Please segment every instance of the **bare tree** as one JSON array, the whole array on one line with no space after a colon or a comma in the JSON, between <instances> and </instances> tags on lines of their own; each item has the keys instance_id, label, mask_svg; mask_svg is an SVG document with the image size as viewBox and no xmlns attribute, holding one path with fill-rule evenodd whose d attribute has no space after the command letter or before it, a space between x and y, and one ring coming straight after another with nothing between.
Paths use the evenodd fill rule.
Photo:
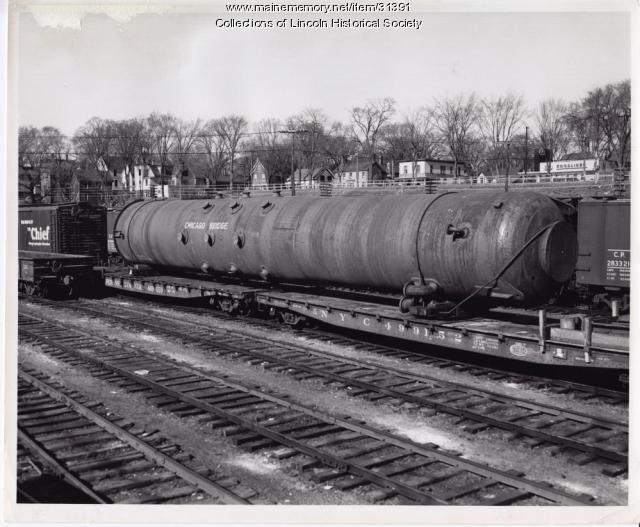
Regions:
<instances>
[{"instance_id":1,"label":"bare tree","mask_svg":"<svg viewBox=\"0 0 640 527\"><path fill-rule=\"evenodd\" d=\"M322 147L323 153L326 158L331 169L336 170L340 168L351 151L351 147L350 130L346 126L339 122L334 122L329 128L325 135Z\"/></svg>"},{"instance_id":2,"label":"bare tree","mask_svg":"<svg viewBox=\"0 0 640 527\"><path fill-rule=\"evenodd\" d=\"M478 119L478 104L474 93L467 96L461 95L444 99L436 100L434 111L434 121L443 143L447 146L448 150L454 161L454 175L458 173L458 163L467 158L470 146L473 142L477 141L477 137L471 137L477 127Z\"/></svg>"},{"instance_id":3,"label":"bare tree","mask_svg":"<svg viewBox=\"0 0 640 527\"><path fill-rule=\"evenodd\" d=\"M415 179L417 173L416 166L418 160L437 157L441 153L442 148L433 131L435 127L433 110L425 107L411 113L406 116L403 124L403 132L408 143L410 158L412 162L412 173Z\"/></svg>"},{"instance_id":4,"label":"bare tree","mask_svg":"<svg viewBox=\"0 0 640 527\"><path fill-rule=\"evenodd\" d=\"M209 171L208 178L212 185L216 185L219 176L223 173L227 160L223 138L218 134L218 122L214 119L210 119L203 124L199 135L197 138L197 146L206 154L208 170Z\"/></svg>"},{"instance_id":5,"label":"bare tree","mask_svg":"<svg viewBox=\"0 0 640 527\"><path fill-rule=\"evenodd\" d=\"M149 148L148 139L145 134L145 125L143 120L138 118L115 121L110 122L113 133L114 152L121 157L130 174L133 174L136 163L140 161L145 161L144 157Z\"/></svg>"},{"instance_id":6,"label":"bare tree","mask_svg":"<svg viewBox=\"0 0 640 527\"><path fill-rule=\"evenodd\" d=\"M597 88L589 92L582 101L571 104L568 108L565 121L571 134L573 145L581 150L588 148L600 162L615 156L619 166L624 166L629 157L630 151L630 136L631 132L630 121L631 112L630 107L630 81L625 81L620 83Z\"/></svg>"},{"instance_id":7,"label":"bare tree","mask_svg":"<svg viewBox=\"0 0 640 527\"><path fill-rule=\"evenodd\" d=\"M624 168L630 160L631 130L631 92L630 81L625 81L616 85L611 88L614 93L613 102L614 102L613 109L609 118L611 142L617 155L617 163L619 168Z\"/></svg>"},{"instance_id":8,"label":"bare tree","mask_svg":"<svg viewBox=\"0 0 640 527\"><path fill-rule=\"evenodd\" d=\"M566 122L567 104L560 100L554 99L550 99L540 103L536 115L538 139L544 150L549 152L550 156L549 162L555 160L567 151L570 140L569 130ZM550 171L550 162L546 166Z\"/></svg>"},{"instance_id":9,"label":"bare tree","mask_svg":"<svg viewBox=\"0 0 640 527\"><path fill-rule=\"evenodd\" d=\"M254 128L255 134L252 140L247 144L247 148L258 157L265 168L266 173L269 183L273 183L277 181L283 181L290 170L290 157L289 148L284 144L282 135L278 132L284 128L282 123L277 119L273 118L268 118L258 122Z\"/></svg>"},{"instance_id":10,"label":"bare tree","mask_svg":"<svg viewBox=\"0 0 640 527\"><path fill-rule=\"evenodd\" d=\"M97 117L93 117L76 131L72 139L75 150L84 157L94 169L97 168L98 161L101 159L106 163L114 142L114 132L112 124L110 121Z\"/></svg>"},{"instance_id":11,"label":"bare tree","mask_svg":"<svg viewBox=\"0 0 640 527\"><path fill-rule=\"evenodd\" d=\"M351 112L352 128L353 135L360 145L363 151L371 162L377 152L382 128L391 118L395 112L395 103L394 99L388 97L383 99L374 99L367 101L364 106L352 108Z\"/></svg>"},{"instance_id":12,"label":"bare tree","mask_svg":"<svg viewBox=\"0 0 640 527\"><path fill-rule=\"evenodd\" d=\"M174 158L180 164L182 172L188 171L189 163L189 156L194 152L198 138L201 133L202 122L199 118L193 121L187 121L180 119L176 119L173 130L175 138L174 147Z\"/></svg>"},{"instance_id":13,"label":"bare tree","mask_svg":"<svg viewBox=\"0 0 640 527\"><path fill-rule=\"evenodd\" d=\"M145 134L150 147L151 153L155 155L160 163L161 177L161 184L164 188L165 180L165 176L169 174L169 169L172 165L172 154L175 144L175 128L177 124L177 120L172 114L161 114L154 112L146 119Z\"/></svg>"},{"instance_id":14,"label":"bare tree","mask_svg":"<svg viewBox=\"0 0 640 527\"><path fill-rule=\"evenodd\" d=\"M247 128L248 124L244 117L237 115L229 115L216 121L217 132L221 137L230 161L230 189L233 189L234 163L239 144Z\"/></svg>"},{"instance_id":15,"label":"bare tree","mask_svg":"<svg viewBox=\"0 0 640 527\"><path fill-rule=\"evenodd\" d=\"M19 165L24 166L35 167L39 166L42 155L40 151L40 131L37 127L31 126L23 126L19 128L18 144L19 158Z\"/></svg>"},{"instance_id":16,"label":"bare tree","mask_svg":"<svg viewBox=\"0 0 640 527\"><path fill-rule=\"evenodd\" d=\"M508 150L507 143L513 141L516 135L524 128L527 112L523 97L510 93L506 95L482 100L480 104L479 117L479 125L483 138L488 142L496 175L510 161L506 158Z\"/></svg>"},{"instance_id":17,"label":"bare tree","mask_svg":"<svg viewBox=\"0 0 640 527\"><path fill-rule=\"evenodd\" d=\"M287 127L291 130L304 130L305 133L297 134L297 142L299 146L297 152L302 161L302 164L312 172L317 167L321 165L322 151L322 147L327 119L326 115L320 109L314 108L308 108L300 114L292 117L287 120Z\"/></svg>"}]
</instances>

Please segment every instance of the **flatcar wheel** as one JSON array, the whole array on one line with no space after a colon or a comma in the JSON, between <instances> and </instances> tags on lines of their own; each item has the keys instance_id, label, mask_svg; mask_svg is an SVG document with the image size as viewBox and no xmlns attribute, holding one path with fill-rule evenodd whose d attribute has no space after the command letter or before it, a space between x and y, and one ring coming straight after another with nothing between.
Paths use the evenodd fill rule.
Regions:
<instances>
[{"instance_id":1,"label":"flatcar wheel","mask_svg":"<svg viewBox=\"0 0 640 527\"><path fill-rule=\"evenodd\" d=\"M282 322L292 327L301 327L304 323L306 319L305 317L293 313L287 312L280 312L279 314L281 318Z\"/></svg>"}]
</instances>

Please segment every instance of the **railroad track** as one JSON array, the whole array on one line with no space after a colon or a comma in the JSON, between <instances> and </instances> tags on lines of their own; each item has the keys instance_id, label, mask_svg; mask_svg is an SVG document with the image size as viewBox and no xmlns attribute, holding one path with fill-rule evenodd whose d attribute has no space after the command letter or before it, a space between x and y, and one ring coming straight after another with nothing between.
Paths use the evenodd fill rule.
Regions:
<instances>
[{"instance_id":1,"label":"railroad track","mask_svg":"<svg viewBox=\"0 0 640 527\"><path fill-rule=\"evenodd\" d=\"M154 312L140 311L118 306L118 312L103 304L98 307L83 307L83 312L104 317L191 344L222 357L245 362L292 376L300 380L320 380L343 388L348 395L419 409L428 409L451 416L465 432L474 434L493 429L499 429L508 432L531 447L546 447L554 445L556 449L567 453L572 461L582 464L597 462L603 464L602 472L613 477L628 471L628 424L612 419L565 409L487 390L447 381L422 374L418 375L387 367L383 368L363 360L350 359L331 353L281 344L276 345L215 328L202 328L201 324L164 317Z\"/></svg>"},{"instance_id":2,"label":"railroad track","mask_svg":"<svg viewBox=\"0 0 640 527\"><path fill-rule=\"evenodd\" d=\"M25 483L41 474L34 462L29 463L26 455L35 456L41 464L81 492L91 501L97 503L171 503L200 500L208 498L207 502L221 504L248 504L258 496L254 491L233 478L218 476L206 467L200 466L176 444L164 438L156 431L145 431L108 412L100 403L92 402L47 379L43 373L20 367L18 374L18 387L19 495L26 501L37 502L35 495L23 490Z\"/></svg>"},{"instance_id":3,"label":"railroad track","mask_svg":"<svg viewBox=\"0 0 640 527\"><path fill-rule=\"evenodd\" d=\"M471 363L452 360L372 342L372 338L364 334L360 339L337 334L329 330L306 327L302 329L290 327L291 331L301 336L332 344L347 346L357 350L363 350L379 356L410 362L414 362L439 369L464 373L470 376L540 389L557 394L569 394L579 400L605 404L620 405L628 404L628 391L623 391L558 379L553 379L471 364ZM188 307L183 305L172 305L171 310L186 314L195 314L223 320L238 321L237 317L207 308ZM251 325L270 330L281 330L281 324L271 321L252 317ZM166 307L146 299L136 299L140 304L158 307ZM278 346L282 342L266 338ZM310 347L295 343L298 347L308 349ZM132 296L126 296L127 300L132 300Z\"/></svg>"},{"instance_id":4,"label":"railroad track","mask_svg":"<svg viewBox=\"0 0 640 527\"><path fill-rule=\"evenodd\" d=\"M448 451L431 444L419 444L356 421L346 416L338 416L295 402L264 389L232 381L225 375L206 373L194 368L46 320L20 314L19 339L39 346L42 352L74 366L86 366L93 376L145 397L155 405L184 417L198 418L227 437L237 445L249 451L267 451L279 459L296 458L296 465L315 482L330 482L335 489L348 490L356 488L373 502L457 505L526 505L547 504L586 505L595 503L592 496L575 494L543 482L527 479L523 474L496 469L485 464L463 459L459 453Z\"/></svg>"}]
</instances>

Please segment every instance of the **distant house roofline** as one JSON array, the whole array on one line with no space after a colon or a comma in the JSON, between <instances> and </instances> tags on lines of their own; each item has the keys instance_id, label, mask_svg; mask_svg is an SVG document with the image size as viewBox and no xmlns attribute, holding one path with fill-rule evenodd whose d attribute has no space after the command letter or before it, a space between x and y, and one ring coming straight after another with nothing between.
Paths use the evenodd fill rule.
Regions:
<instances>
[{"instance_id":1,"label":"distant house roofline","mask_svg":"<svg viewBox=\"0 0 640 527\"><path fill-rule=\"evenodd\" d=\"M420 162L437 163L448 163L455 164L456 162L451 159L441 159L423 158L412 160L405 160L397 161L397 164L404 163L416 163ZM467 161L461 160L457 161L457 165L468 165Z\"/></svg>"}]
</instances>

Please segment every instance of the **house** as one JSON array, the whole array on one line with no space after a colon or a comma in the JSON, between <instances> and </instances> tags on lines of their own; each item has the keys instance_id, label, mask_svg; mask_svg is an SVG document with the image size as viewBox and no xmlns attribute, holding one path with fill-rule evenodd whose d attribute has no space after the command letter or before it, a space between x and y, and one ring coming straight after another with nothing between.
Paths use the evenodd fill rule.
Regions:
<instances>
[{"instance_id":1,"label":"house","mask_svg":"<svg viewBox=\"0 0 640 527\"><path fill-rule=\"evenodd\" d=\"M267 188L269 182L266 170L259 158L253 163L250 172L250 176L251 186L255 188Z\"/></svg>"},{"instance_id":2,"label":"house","mask_svg":"<svg viewBox=\"0 0 640 527\"><path fill-rule=\"evenodd\" d=\"M18 176L18 194L20 203L32 203L41 201L42 197L43 197L41 185L41 171L28 165L19 167Z\"/></svg>"},{"instance_id":3,"label":"house","mask_svg":"<svg viewBox=\"0 0 640 527\"><path fill-rule=\"evenodd\" d=\"M453 160L420 159L420 160L399 161L398 166L399 172L398 177L400 181L407 180L423 180L428 177L438 179L461 178L469 176L467 164L461 161L456 164Z\"/></svg>"},{"instance_id":4,"label":"house","mask_svg":"<svg viewBox=\"0 0 640 527\"><path fill-rule=\"evenodd\" d=\"M334 183L337 178L339 184L348 187L355 187L366 186L371 182L386 179L387 175L387 170L377 161L371 162L367 162L357 158L340 167L336 172L334 179Z\"/></svg>"},{"instance_id":5,"label":"house","mask_svg":"<svg viewBox=\"0 0 640 527\"><path fill-rule=\"evenodd\" d=\"M326 167L318 167L313 169L305 168L297 169L294 173L296 186L299 188L318 188L321 183L333 183L336 177L332 170ZM287 184L290 180L290 176L286 178Z\"/></svg>"},{"instance_id":6,"label":"house","mask_svg":"<svg viewBox=\"0 0 640 527\"><path fill-rule=\"evenodd\" d=\"M95 167L84 167L78 166L74 172L72 177L71 186L73 190L73 194L78 201L89 201L103 203L106 198L106 194L112 189L113 177L110 172L100 170Z\"/></svg>"}]
</instances>

